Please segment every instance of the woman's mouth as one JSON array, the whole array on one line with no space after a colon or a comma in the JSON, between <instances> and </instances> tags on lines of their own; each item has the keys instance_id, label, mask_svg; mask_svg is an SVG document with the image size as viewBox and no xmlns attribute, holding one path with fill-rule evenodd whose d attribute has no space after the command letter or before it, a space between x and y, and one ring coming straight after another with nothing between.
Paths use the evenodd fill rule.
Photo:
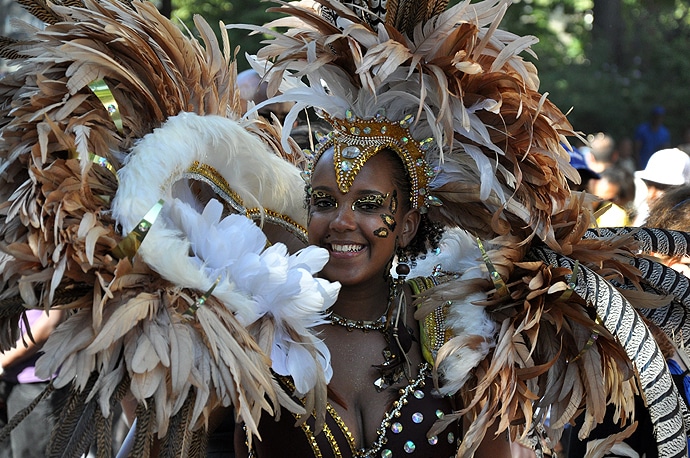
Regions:
<instances>
[{"instance_id":1,"label":"woman's mouth","mask_svg":"<svg viewBox=\"0 0 690 458\"><path fill-rule=\"evenodd\" d=\"M358 244L331 244L331 251L335 253L353 253L361 251L365 246Z\"/></svg>"}]
</instances>

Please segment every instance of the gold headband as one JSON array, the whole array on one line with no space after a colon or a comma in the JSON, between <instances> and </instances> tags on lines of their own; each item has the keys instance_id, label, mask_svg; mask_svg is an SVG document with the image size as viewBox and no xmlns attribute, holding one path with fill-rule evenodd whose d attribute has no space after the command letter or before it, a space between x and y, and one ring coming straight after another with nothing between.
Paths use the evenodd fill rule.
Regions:
<instances>
[{"instance_id":1,"label":"gold headband","mask_svg":"<svg viewBox=\"0 0 690 458\"><path fill-rule=\"evenodd\" d=\"M411 114L399 121L391 121L381 114L369 119L364 119L354 116L352 110L347 110L344 119L331 117L324 113L322 115L335 129L320 140L313 162L314 165L323 153L332 146L334 150L334 166L339 190L344 193L348 192L357 175L366 162L382 149L391 149L400 157L409 176L411 184L411 194L410 199L412 207L418 209L423 213L427 212L428 205L440 205L440 201L429 194L428 182L435 174L425 159L425 153L433 144L433 138L426 138L418 143L412 136L409 129L414 120Z\"/></svg>"}]
</instances>

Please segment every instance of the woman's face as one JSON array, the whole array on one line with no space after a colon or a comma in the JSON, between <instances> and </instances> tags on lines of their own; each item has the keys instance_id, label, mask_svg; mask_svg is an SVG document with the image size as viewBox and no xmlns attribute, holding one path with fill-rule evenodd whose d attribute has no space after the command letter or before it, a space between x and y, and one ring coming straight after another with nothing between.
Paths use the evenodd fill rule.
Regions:
<instances>
[{"instance_id":1,"label":"woman's face","mask_svg":"<svg viewBox=\"0 0 690 458\"><path fill-rule=\"evenodd\" d=\"M409 198L402 195L394 183L393 174L397 159L387 152L381 152L370 158L357 175L349 191L344 194L338 189L333 163L333 152L329 150L322 155L313 171L308 230L310 244L329 250L330 258L321 274L330 281L340 281L343 286L357 285L372 279L379 280L384 278L396 248L396 239L399 246L406 246L415 235L420 217L418 210L409 210Z\"/></svg>"}]
</instances>

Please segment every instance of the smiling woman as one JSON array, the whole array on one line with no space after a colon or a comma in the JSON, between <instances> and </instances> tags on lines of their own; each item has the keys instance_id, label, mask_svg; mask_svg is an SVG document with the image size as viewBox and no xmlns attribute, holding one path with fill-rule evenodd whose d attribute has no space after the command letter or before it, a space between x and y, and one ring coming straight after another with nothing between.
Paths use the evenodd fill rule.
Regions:
<instances>
[{"instance_id":1,"label":"smiling woman","mask_svg":"<svg viewBox=\"0 0 690 458\"><path fill-rule=\"evenodd\" d=\"M663 367L653 341L630 302L604 278L637 278L627 264L638 260L617 257L635 242L622 236L605 239L586 232L594 215L582 204L588 198L569 189L567 181L578 182L576 170L568 162L568 136L575 134L562 112L539 91L536 69L518 55L536 40L496 29L510 0L462 2L447 9L444 1L323 1L284 4L272 10L287 15L263 27L242 26L274 37L255 57L254 66L278 95L265 103L296 102L286 119L283 145L300 110L312 107L333 128L313 149L305 176L309 197L309 242L329 252L329 260L319 275L342 285L326 324L317 328L330 353L333 375L328 386L327 415L298 418L303 434L290 435L291 423L282 414L278 423L263 418L249 451L260 457L276 456L300 446L294 456L446 456L455 450L458 456L509 456L505 432L534 448L553 448L566 424L585 406L588 425L601 420L609 398L629 422L634 408L626 393L643 389L655 400L660 379L669 405L680 406L668 370L642 370L635 376L632 361L643 358L642 368ZM663 454L685 453L684 430L677 427L680 409L654 413ZM237 447L254 438L241 431ZM439 244L440 226L449 229ZM620 345L642 340L647 346Z\"/></svg>"},{"instance_id":2,"label":"smiling woman","mask_svg":"<svg viewBox=\"0 0 690 458\"><path fill-rule=\"evenodd\" d=\"M424 285L423 281L409 284L403 280L410 271L409 263L423 252L437 248L442 230L418 209L419 188L409 178L417 171L405 169L407 150L399 152L383 143L367 151L368 158L360 163L354 172L344 177L342 173L348 161L361 158L351 151L349 159L338 153L348 144L352 144L351 138L334 135L315 155L308 184L309 202L308 242L327 250L330 258L319 275L342 285L337 300L329 310L330 323L318 327L317 331L330 351L333 374L329 385L324 434L313 434L319 427L312 415L303 426L306 440L295 440L293 416L285 411L278 422L262 419L258 434L268 439L254 442L251 452L246 448L244 430L240 431L236 447L238 455L248 454L259 457L280 456L288 447L293 456L393 456L412 454L416 456L454 456L463 435L463 420L450 421L433 434L428 435L436 421L459 408L454 398L434 393L431 372L434 358L428 357L436 348L423 348L429 331L426 321L417 322L412 297L412 285ZM507 438L488 435L474 456L507 456L509 445ZM290 379L283 379L286 389L292 392ZM395 260L397 279L390 275ZM435 283L444 282L441 276L434 278Z\"/></svg>"},{"instance_id":3,"label":"smiling woman","mask_svg":"<svg viewBox=\"0 0 690 458\"><path fill-rule=\"evenodd\" d=\"M382 152L371 158L360 171L346 194L340 191L336 181L333 154L330 150L321 156L315 167L311 184L312 190L308 231L310 243L328 249L331 257L322 273L325 278L340 282L343 286L355 286L371 278L385 282L396 248L405 248L416 234L420 218L418 210L410 208L409 192L404 193L395 186L394 173L404 173L400 160L389 152Z\"/></svg>"}]
</instances>

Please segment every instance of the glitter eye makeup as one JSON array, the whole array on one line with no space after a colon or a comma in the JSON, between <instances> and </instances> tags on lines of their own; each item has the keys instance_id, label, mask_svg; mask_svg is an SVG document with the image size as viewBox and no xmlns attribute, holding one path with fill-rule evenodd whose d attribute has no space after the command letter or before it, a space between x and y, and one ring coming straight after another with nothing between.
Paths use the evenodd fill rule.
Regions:
<instances>
[{"instance_id":1,"label":"glitter eye makeup","mask_svg":"<svg viewBox=\"0 0 690 458\"><path fill-rule=\"evenodd\" d=\"M323 204L327 204L332 207L337 207L338 206L337 202L333 196L323 191L317 190L311 193L311 202L312 206L321 207L326 205Z\"/></svg>"},{"instance_id":2,"label":"glitter eye makeup","mask_svg":"<svg viewBox=\"0 0 690 458\"><path fill-rule=\"evenodd\" d=\"M354 210L357 208L366 208L370 205L373 205L379 207L383 205L389 194L370 194L362 197L354 201L351 208Z\"/></svg>"},{"instance_id":3,"label":"glitter eye makeup","mask_svg":"<svg viewBox=\"0 0 690 458\"><path fill-rule=\"evenodd\" d=\"M317 190L312 192L311 197L315 199L324 198L332 199L332 196L324 191Z\"/></svg>"},{"instance_id":4,"label":"glitter eye makeup","mask_svg":"<svg viewBox=\"0 0 690 458\"><path fill-rule=\"evenodd\" d=\"M392 231L395 231L395 228L397 224L393 216L386 214L381 214L380 216L385 225Z\"/></svg>"},{"instance_id":5,"label":"glitter eye makeup","mask_svg":"<svg viewBox=\"0 0 690 458\"><path fill-rule=\"evenodd\" d=\"M397 190L394 189L392 193L389 209L390 209L390 211L393 215L396 214L398 205L397 196Z\"/></svg>"}]
</instances>

